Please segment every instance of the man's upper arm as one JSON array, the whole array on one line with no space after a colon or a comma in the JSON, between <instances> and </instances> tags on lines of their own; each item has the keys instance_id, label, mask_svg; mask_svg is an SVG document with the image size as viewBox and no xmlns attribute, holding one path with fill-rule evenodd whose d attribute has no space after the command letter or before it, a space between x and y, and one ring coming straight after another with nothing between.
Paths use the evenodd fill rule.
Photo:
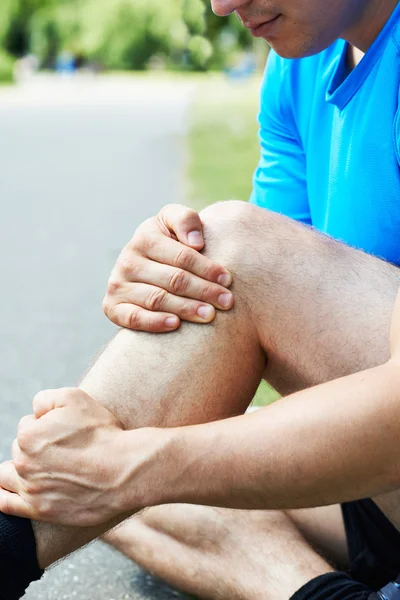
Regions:
<instances>
[{"instance_id":1,"label":"man's upper arm","mask_svg":"<svg viewBox=\"0 0 400 600\"><path fill-rule=\"evenodd\" d=\"M261 90L261 107L259 117L261 154L259 163L253 178L253 190L251 198L251 202L259 206L288 216L299 221L311 224L311 218L307 194L305 156L294 121L293 114L288 95L290 91L290 83L287 79L289 64L271 51L269 56L266 70Z\"/></svg>"}]
</instances>

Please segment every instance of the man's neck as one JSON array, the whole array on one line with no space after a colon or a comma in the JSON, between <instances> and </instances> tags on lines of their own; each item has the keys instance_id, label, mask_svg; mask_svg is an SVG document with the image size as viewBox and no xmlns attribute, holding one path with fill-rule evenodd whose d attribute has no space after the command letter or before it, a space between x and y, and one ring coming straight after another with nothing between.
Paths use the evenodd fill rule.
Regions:
<instances>
[{"instance_id":1,"label":"man's neck","mask_svg":"<svg viewBox=\"0 0 400 600\"><path fill-rule=\"evenodd\" d=\"M398 3L398 0L370 0L370 2L365 2L360 14L355 15L354 20L354 24L346 31L342 37L357 49L364 53L368 50L387 22Z\"/></svg>"}]
</instances>

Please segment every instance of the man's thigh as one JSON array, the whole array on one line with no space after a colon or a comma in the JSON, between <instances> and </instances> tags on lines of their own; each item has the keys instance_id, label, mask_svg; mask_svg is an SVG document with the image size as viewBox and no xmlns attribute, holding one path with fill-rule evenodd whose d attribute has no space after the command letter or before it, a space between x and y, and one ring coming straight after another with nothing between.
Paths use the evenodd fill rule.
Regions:
<instances>
[{"instance_id":1,"label":"man's thigh","mask_svg":"<svg viewBox=\"0 0 400 600\"><path fill-rule=\"evenodd\" d=\"M314 548L325 558L338 569L348 569L349 565L349 556L346 535L341 507L339 504L330 506L304 509L289 510L285 511L309 543Z\"/></svg>"},{"instance_id":2,"label":"man's thigh","mask_svg":"<svg viewBox=\"0 0 400 600\"><path fill-rule=\"evenodd\" d=\"M310 545L337 568L346 571L357 581L376 590L397 578L400 573L400 532L394 525L398 517L399 491L372 500L366 499L333 506L310 509L286 511Z\"/></svg>"}]
</instances>

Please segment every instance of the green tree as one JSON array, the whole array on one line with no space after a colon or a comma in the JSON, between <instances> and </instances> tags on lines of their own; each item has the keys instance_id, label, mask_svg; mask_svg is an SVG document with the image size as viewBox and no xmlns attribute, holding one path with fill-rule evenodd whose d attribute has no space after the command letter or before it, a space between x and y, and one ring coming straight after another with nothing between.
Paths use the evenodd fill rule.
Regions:
<instances>
[{"instance_id":1,"label":"green tree","mask_svg":"<svg viewBox=\"0 0 400 600\"><path fill-rule=\"evenodd\" d=\"M169 0L165 3L157 0L81 0L0 0L0 44L9 53L19 57L31 49L37 54L44 65L52 65L59 51L68 50L100 63L107 69L144 69L154 55L162 56L169 67L201 69L224 66L233 47L238 48L249 43L250 38L234 16L222 20L211 13L209 0Z\"/></svg>"},{"instance_id":2,"label":"green tree","mask_svg":"<svg viewBox=\"0 0 400 600\"><path fill-rule=\"evenodd\" d=\"M61 0L1 0L0 7L0 40L2 40L2 45L5 50L16 56L20 56L26 53L29 49L30 27L30 21L34 13L45 6L49 6Z\"/></svg>"},{"instance_id":3,"label":"green tree","mask_svg":"<svg viewBox=\"0 0 400 600\"><path fill-rule=\"evenodd\" d=\"M195 62L198 67L210 54L208 45L205 39L199 40L205 30L204 7L202 0L172 0L162 3L157 0L115 0L111 3L107 0L70 0L51 4L38 11L31 20L31 36L32 48L45 62L49 61L49 46L57 39L58 50L68 49L98 61L107 68L120 69L144 68L151 57L155 54L161 54L170 57L170 61L181 63L186 52L192 57L191 47L196 47L192 54L196 57ZM191 43L192 37L196 40Z\"/></svg>"}]
</instances>

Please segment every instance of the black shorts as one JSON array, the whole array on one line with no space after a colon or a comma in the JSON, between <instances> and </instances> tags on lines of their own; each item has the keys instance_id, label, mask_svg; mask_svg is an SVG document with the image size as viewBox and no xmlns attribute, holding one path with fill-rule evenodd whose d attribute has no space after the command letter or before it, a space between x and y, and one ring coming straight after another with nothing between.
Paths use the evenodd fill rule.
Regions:
<instances>
[{"instance_id":1,"label":"black shorts","mask_svg":"<svg viewBox=\"0 0 400 600\"><path fill-rule=\"evenodd\" d=\"M291 600L371 600L381 598L376 592L398 577L400 573L400 533L390 522L371 499L342 504L342 510L349 552L350 566L348 573L338 572L321 576L308 583L293 596ZM390 600L400 598L400 591L393 586L384 592Z\"/></svg>"}]
</instances>

